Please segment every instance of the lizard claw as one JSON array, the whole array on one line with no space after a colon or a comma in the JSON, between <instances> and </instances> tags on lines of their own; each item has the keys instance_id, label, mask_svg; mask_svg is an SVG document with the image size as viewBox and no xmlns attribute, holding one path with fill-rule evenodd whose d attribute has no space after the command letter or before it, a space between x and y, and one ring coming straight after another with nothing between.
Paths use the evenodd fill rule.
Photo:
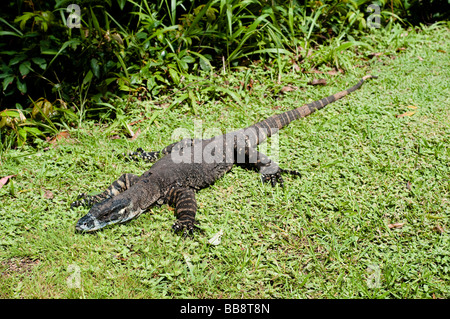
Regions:
<instances>
[{"instance_id":1,"label":"lizard claw","mask_svg":"<svg viewBox=\"0 0 450 319\"><path fill-rule=\"evenodd\" d=\"M270 182L273 188L278 183L282 187L284 187L284 182L279 169L276 173L268 174L262 174L261 179L262 177L262 182Z\"/></svg>"},{"instance_id":2,"label":"lizard claw","mask_svg":"<svg viewBox=\"0 0 450 319\"><path fill-rule=\"evenodd\" d=\"M191 236L195 233L193 232L199 229L195 224L199 223L197 222L192 223L191 221L187 220L184 221L176 220L172 226L173 231L176 233L183 232L183 237L186 238L187 236Z\"/></svg>"},{"instance_id":3,"label":"lizard claw","mask_svg":"<svg viewBox=\"0 0 450 319\"><path fill-rule=\"evenodd\" d=\"M298 176L302 176L299 172L292 170L287 170L279 168L277 172L273 173L269 173L263 174L261 175L262 181L263 182L268 182L270 181L273 188L277 183L282 187L284 187L284 181L281 175L281 173L288 173L292 175Z\"/></svg>"}]
</instances>

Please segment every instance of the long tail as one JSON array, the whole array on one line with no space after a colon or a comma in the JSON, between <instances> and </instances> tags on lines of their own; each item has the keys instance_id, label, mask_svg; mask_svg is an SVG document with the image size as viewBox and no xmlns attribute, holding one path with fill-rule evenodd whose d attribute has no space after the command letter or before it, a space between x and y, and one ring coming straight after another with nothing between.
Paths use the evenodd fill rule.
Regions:
<instances>
[{"instance_id":1,"label":"long tail","mask_svg":"<svg viewBox=\"0 0 450 319\"><path fill-rule=\"evenodd\" d=\"M365 80L372 78L377 78L377 76L370 75L366 75L355 85L348 89L322 99L299 107L281 114L277 114L270 117L249 127L245 130L246 132L253 131L256 136L256 143L253 145L257 145L262 142L267 138L276 133L277 131L286 126L293 121L307 116L331 103L336 101L353 92L361 87Z\"/></svg>"}]
</instances>

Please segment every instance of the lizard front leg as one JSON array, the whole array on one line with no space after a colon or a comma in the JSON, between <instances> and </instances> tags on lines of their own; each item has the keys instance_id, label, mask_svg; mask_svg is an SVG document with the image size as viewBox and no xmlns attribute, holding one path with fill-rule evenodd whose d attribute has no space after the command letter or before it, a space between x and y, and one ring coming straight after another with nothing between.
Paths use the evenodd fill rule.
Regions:
<instances>
[{"instance_id":1,"label":"lizard front leg","mask_svg":"<svg viewBox=\"0 0 450 319\"><path fill-rule=\"evenodd\" d=\"M270 182L273 187L278 183L283 187L284 183L281 173L287 173L298 176L302 176L299 172L292 170L286 170L279 167L277 163L273 162L268 156L258 151L254 148L250 147L246 147L245 149L240 151L245 152L244 156L245 160L245 164L251 165L258 169L261 174L261 178L262 182ZM240 158L238 153L237 159Z\"/></svg>"},{"instance_id":2,"label":"lizard front leg","mask_svg":"<svg viewBox=\"0 0 450 319\"><path fill-rule=\"evenodd\" d=\"M169 203L175 206L177 220L175 222L172 227L175 232L183 231L186 234L192 234L196 223L195 219L195 215L197 210L197 205L195 197L195 193L193 189L189 188L179 188L175 187L170 190L168 194Z\"/></svg>"},{"instance_id":3,"label":"lizard front leg","mask_svg":"<svg viewBox=\"0 0 450 319\"><path fill-rule=\"evenodd\" d=\"M103 192L99 194L95 195L88 195L84 193L78 196L77 200L71 203L71 208L75 207L84 206L91 206L106 199L110 198L128 189L135 183L139 180L139 176L130 173L126 173L121 176L115 181Z\"/></svg>"}]
</instances>

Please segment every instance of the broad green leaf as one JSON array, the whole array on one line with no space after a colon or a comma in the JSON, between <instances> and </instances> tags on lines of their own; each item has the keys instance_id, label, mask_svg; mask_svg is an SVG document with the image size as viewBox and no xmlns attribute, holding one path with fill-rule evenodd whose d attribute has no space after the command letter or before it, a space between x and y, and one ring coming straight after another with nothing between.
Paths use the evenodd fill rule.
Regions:
<instances>
[{"instance_id":1,"label":"broad green leaf","mask_svg":"<svg viewBox=\"0 0 450 319\"><path fill-rule=\"evenodd\" d=\"M29 71L33 69L31 69L31 61L27 60L20 64L19 69L20 72L22 76L26 76L29 72Z\"/></svg>"},{"instance_id":2,"label":"broad green leaf","mask_svg":"<svg viewBox=\"0 0 450 319\"><path fill-rule=\"evenodd\" d=\"M210 55L203 55L199 53L193 51L189 52L194 55L199 57L200 59L199 64L200 62L200 66L204 71L208 71L212 69L212 66L210 62L211 58Z\"/></svg>"},{"instance_id":3,"label":"broad green leaf","mask_svg":"<svg viewBox=\"0 0 450 319\"><path fill-rule=\"evenodd\" d=\"M24 12L22 16L16 17L14 21L15 23L20 22L20 29L24 30L27 21L34 16L34 13L32 12Z\"/></svg>"},{"instance_id":4,"label":"broad green leaf","mask_svg":"<svg viewBox=\"0 0 450 319\"><path fill-rule=\"evenodd\" d=\"M188 65L185 61L178 59L177 62L179 66L182 71L187 71L188 69Z\"/></svg>"},{"instance_id":5,"label":"broad green leaf","mask_svg":"<svg viewBox=\"0 0 450 319\"><path fill-rule=\"evenodd\" d=\"M77 119L77 115L70 109L56 108L54 109L60 112L62 112L66 114L71 118L73 119Z\"/></svg>"},{"instance_id":6,"label":"broad green leaf","mask_svg":"<svg viewBox=\"0 0 450 319\"><path fill-rule=\"evenodd\" d=\"M355 44L351 42L347 42L342 44L336 49L336 52L340 52L349 48L350 47L354 45Z\"/></svg>"},{"instance_id":7,"label":"broad green leaf","mask_svg":"<svg viewBox=\"0 0 450 319\"><path fill-rule=\"evenodd\" d=\"M24 129L19 128L16 132L17 132L17 142L19 146L22 146L26 140L27 136L27 131Z\"/></svg>"},{"instance_id":8,"label":"broad green leaf","mask_svg":"<svg viewBox=\"0 0 450 319\"><path fill-rule=\"evenodd\" d=\"M9 77L7 76L11 76L10 71L12 70L7 70L10 72L5 72L5 70L1 70L5 73L0 73L0 79L3 79Z\"/></svg>"},{"instance_id":9,"label":"broad green leaf","mask_svg":"<svg viewBox=\"0 0 450 319\"><path fill-rule=\"evenodd\" d=\"M34 135L43 135L42 131L41 131L37 128L35 127L23 126L23 129L30 133Z\"/></svg>"},{"instance_id":10,"label":"broad green leaf","mask_svg":"<svg viewBox=\"0 0 450 319\"><path fill-rule=\"evenodd\" d=\"M180 59L183 61L187 63L194 63L195 61L195 59L191 56L185 55L187 56L184 56Z\"/></svg>"},{"instance_id":11,"label":"broad green leaf","mask_svg":"<svg viewBox=\"0 0 450 319\"><path fill-rule=\"evenodd\" d=\"M17 109L14 110L12 109L8 110L5 110L1 112L0 111L0 116L5 117L11 117L18 118L21 120L19 121L24 121L26 119L22 112L23 111L21 111Z\"/></svg>"},{"instance_id":12,"label":"broad green leaf","mask_svg":"<svg viewBox=\"0 0 450 319\"><path fill-rule=\"evenodd\" d=\"M10 76L6 77L3 81L3 91L5 91L9 84L13 84L11 83L13 82L15 77L13 76Z\"/></svg>"},{"instance_id":13,"label":"broad green leaf","mask_svg":"<svg viewBox=\"0 0 450 319\"><path fill-rule=\"evenodd\" d=\"M178 85L180 81L180 79L178 73L175 69L171 68L168 69L168 70L171 77L174 83Z\"/></svg>"},{"instance_id":14,"label":"broad green leaf","mask_svg":"<svg viewBox=\"0 0 450 319\"><path fill-rule=\"evenodd\" d=\"M40 57L36 57L32 58L32 61L36 64L42 69L45 70L47 66L47 64L45 59Z\"/></svg>"},{"instance_id":15,"label":"broad green leaf","mask_svg":"<svg viewBox=\"0 0 450 319\"><path fill-rule=\"evenodd\" d=\"M16 51L11 50L7 50L5 51L1 51L0 53L3 55L17 55L18 52Z\"/></svg>"},{"instance_id":16,"label":"broad green leaf","mask_svg":"<svg viewBox=\"0 0 450 319\"><path fill-rule=\"evenodd\" d=\"M83 80L82 84L84 87L87 83L91 82L93 75L92 71L90 69L87 74L85 76Z\"/></svg>"},{"instance_id":17,"label":"broad green leaf","mask_svg":"<svg viewBox=\"0 0 450 319\"><path fill-rule=\"evenodd\" d=\"M100 67L97 59L93 58L90 62L91 66L91 70L92 70L95 77L98 78L100 77Z\"/></svg>"},{"instance_id":18,"label":"broad green leaf","mask_svg":"<svg viewBox=\"0 0 450 319\"><path fill-rule=\"evenodd\" d=\"M25 94L27 91L27 86L25 82L21 82L21 81L17 79L17 87L21 93Z\"/></svg>"},{"instance_id":19,"label":"broad green leaf","mask_svg":"<svg viewBox=\"0 0 450 319\"><path fill-rule=\"evenodd\" d=\"M208 60L200 59L199 62L200 68L205 71L210 71L211 69L211 65L209 61Z\"/></svg>"},{"instance_id":20,"label":"broad green leaf","mask_svg":"<svg viewBox=\"0 0 450 319\"><path fill-rule=\"evenodd\" d=\"M20 54L11 59L8 65L11 66L12 66L26 59L28 57L24 54Z\"/></svg>"}]
</instances>

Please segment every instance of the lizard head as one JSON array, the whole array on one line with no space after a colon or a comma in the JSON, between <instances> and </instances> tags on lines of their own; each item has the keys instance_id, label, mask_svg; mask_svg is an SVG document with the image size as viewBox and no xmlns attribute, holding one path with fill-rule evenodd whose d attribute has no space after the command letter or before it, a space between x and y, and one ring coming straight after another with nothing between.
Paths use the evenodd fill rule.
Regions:
<instances>
[{"instance_id":1,"label":"lizard head","mask_svg":"<svg viewBox=\"0 0 450 319\"><path fill-rule=\"evenodd\" d=\"M136 217L142 213L142 209L134 209L130 200L122 198L112 198L94 205L88 213L78 221L76 225L76 230L87 232L98 230L108 225L118 223L122 223Z\"/></svg>"},{"instance_id":2,"label":"lizard head","mask_svg":"<svg viewBox=\"0 0 450 319\"><path fill-rule=\"evenodd\" d=\"M149 207L157 201L159 197L159 193L153 192L152 197L146 192L140 192L132 188L113 197L96 204L95 204L85 216L79 219L75 227L77 231L86 232L90 232L95 231L109 225L119 223L123 223L137 217L145 211Z\"/></svg>"}]
</instances>

